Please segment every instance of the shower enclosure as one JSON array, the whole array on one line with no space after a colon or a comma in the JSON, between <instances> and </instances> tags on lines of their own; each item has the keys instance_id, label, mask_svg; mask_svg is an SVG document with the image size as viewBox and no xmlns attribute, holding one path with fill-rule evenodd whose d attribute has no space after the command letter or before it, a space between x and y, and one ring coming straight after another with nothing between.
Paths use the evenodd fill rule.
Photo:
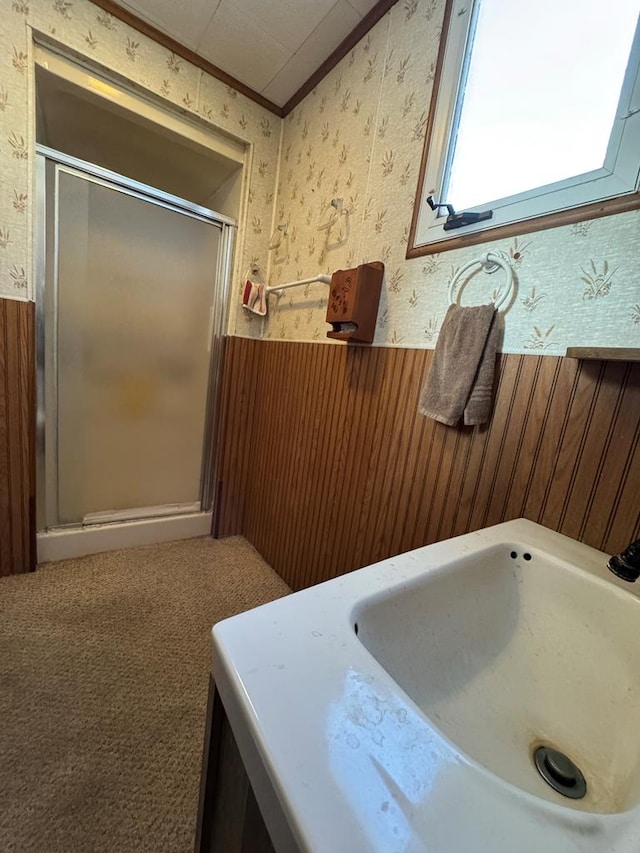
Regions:
<instances>
[{"instance_id":1,"label":"shower enclosure","mask_svg":"<svg viewBox=\"0 0 640 853\"><path fill-rule=\"evenodd\" d=\"M234 228L233 221L191 203L39 145L38 152L39 233L37 314L38 320L37 522L40 560L131 544L203 534L210 531L215 488L214 455L218 389L226 298ZM123 529L133 533L133 539L123 535ZM86 534L79 539L67 534Z\"/></svg>"}]
</instances>

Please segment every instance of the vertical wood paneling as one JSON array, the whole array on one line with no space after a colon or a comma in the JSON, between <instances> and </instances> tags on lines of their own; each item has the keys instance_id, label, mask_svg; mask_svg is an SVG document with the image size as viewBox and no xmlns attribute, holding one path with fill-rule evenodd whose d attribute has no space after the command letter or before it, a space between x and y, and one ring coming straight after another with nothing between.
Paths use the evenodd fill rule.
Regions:
<instances>
[{"instance_id":1,"label":"vertical wood paneling","mask_svg":"<svg viewBox=\"0 0 640 853\"><path fill-rule=\"evenodd\" d=\"M629 364L618 362L605 363L597 389L582 443L574 466L571 487L567 492L563 509L562 523L563 531L575 539L583 533L584 521L588 517L596 487L604 474L603 467L607 454L607 450L617 432L616 423L624 395ZM624 458L626 454L619 445L616 449L616 454Z\"/></svg>"},{"instance_id":2,"label":"vertical wood paneling","mask_svg":"<svg viewBox=\"0 0 640 853\"><path fill-rule=\"evenodd\" d=\"M325 403L330 413L326 435L322 444L323 453L314 460L309 460L309 484L314 500L314 519L319 520L313 542L315 562L309 567L314 574L318 566L327 563L332 546L331 539L338 538L341 518L341 501L345 496L340 484L347 482L347 463L353 448L352 442L354 421L353 400L353 388L347 378L351 367L347 353L337 362L335 372L324 375ZM305 549L300 547L304 543L298 540L295 560L305 560ZM335 381L346 390L343 394L335 395L332 388ZM331 531L331 538L322 535L322 529ZM304 519L296 520L296 529L300 524L304 530ZM316 485L319 481L323 487L318 491ZM291 571L296 567L291 563L287 568Z\"/></svg>"},{"instance_id":3,"label":"vertical wood paneling","mask_svg":"<svg viewBox=\"0 0 640 853\"><path fill-rule=\"evenodd\" d=\"M35 382L34 359L34 307L32 303L0 300L0 575L27 572L35 567Z\"/></svg>"},{"instance_id":4,"label":"vertical wood paneling","mask_svg":"<svg viewBox=\"0 0 640 853\"><path fill-rule=\"evenodd\" d=\"M516 453L516 457L519 461L513 472L505 512L505 517L519 517L525 514L525 507L534 481L534 474L549 417L552 410L551 403L562 360L540 356L538 360L538 368L534 384L529 398L531 405L526 415L522 439Z\"/></svg>"},{"instance_id":5,"label":"vertical wood paneling","mask_svg":"<svg viewBox=\"0 0 640 853\"><path fill-rule=\"evenodd\" d=\"M301 588L423 544L523 515L611 553L640 535L640 502L636 491L640 476L640 365L585 362L546 356L501 355L498 363L496 396L491 423L484 427L445 427L416 413L420 389L432 357L431 351L336 346L230 339L227 351L224 386L226 397L222 469L221 535L243 533L293 588Z\"/></svg>"},{"instance_id":6,"label":"vertical wood paneling","mask_svg":"<svg viewBox=\"0 0 640 853\"><path fill-rule=\"evenodd\" d=\"M454 458L451 466L450 477L442 508L442 514L437 536L438 540L449 538L455 535L456 523L460 506L461 491L464 483L465 474L468 469L472 451L475 432L471 427L456 429L456 445L454 449Z\"/></svg>"},{"instance_id":7,"label":"vertical wood paneling","mask_svg":"<svg viewBox=\"0 0 640 853\"><path fill-rule=\"evenodd\" d=\"M404 543L413 541L414 534L420 509L423 492L424 479L416 476L418 468L425 456L431 435L427 427L427 418L410 419L413 426L403 474L395 488L402 496L403 502L395 520L396 536L392 539L391 548L394 553L402 553L410 547ZM422 374L431 362L432 352L427 350L425 362L422 352L417 354L412 392L409 398L409 407L418 406Z\"/></svg>"},{"instance_id":8,"label":"vertical wood paneling","mask_svg":"<svg viewBox=\"0 0 640 853\"><path fill-rule=\"evenodd\" d=\"M503 484L497 480L506 439L510 433L512 413L520 402L517 390L523 388L519 383L522 368L523 356L514 356L502 360L500 380L492 418L476 482L470 516L467 528L473 530L486 526L486 520L496 488L500 490Z\"/></svg>"},{"instance_id":9,"label":"vertical wood paneling","mask_svg":"<svg viewBox=\"0 0 640 853\"><path fill-rule=\"evenodd\" d=\"M598 393L606 363L596 363L582 362L579 369L574 393L567 411L551 480L548 486L540 522L547 526L561 525L564 518L568 496L571 491L583 450L585 438L590 423L596 412ZM608 417L608 413L601 414Z\"/></svg>"},{"instance_id":10,"label":"vertical wood paneling","mask_svg":"<svg viewBox=\"0 0 640 853\"><path fill-rule=\"evenodd\" d=\"M515 472L519 465L526 465L526 459L521 458L525 427L530 417L535 397L536 383L542 357L523 357L520 361L516 384L518 388L526 387L529 391L525 399L524 394L512 395L508 423L502 433L499 456L496 465L491 498L487 503L482 526L489 526L504 518L515 478Z\"/></svg>"},{"instance_id":11,"label":"vertical wood paneling","mask_svg":"<svg viewBox=\"0 0 640 853\"><path fill-rule=\"evenodd\" d=\"M352 543L355 550L350 557L354 563L362 561L366 564L377 561L381 555L386 553L382 547L377 547L392 516L386 499L392 496L385 491L385 471L387 463L397 466L399 462L398 434L402 419L397 417L402 397L402 389L405 382L405 357L407 351L401 350L398 358L391 361L383 360L384 378L380 394L387 404L378 408L376 426L371 443L365 438L369 463L367 467L367 477L360 507L356 503L356 513L359 518L357 534ZM384 517L378 525L379 509L384 511Z\"/></svg>"},{"instance_id":12,"label":"vertical wood paneling","mask_svg":"<svg viewBox=\"0 0 640 853\"><path fill-rule=\"evenodd\" d=\"M5 309L5 302L1 300L0 305L0 573L4 575L12 573L11 523L12 513L12 492L9 466L10 454L10 433L9 429L10 407L10 390L8 378L10 367L8 356L7 325L7 313Z\"/></svg>"},{"instance_id":13,"label":"vertical wood paneling","mask_svg":"<svg viewBox=\"0 0 640 853\"><path fill-rule=\"evenodd\" d=\"M612 553L616 553L629 541L640 538L640 510L638 506L638 473L640 469L640 443L638 439L640 432L640 428L637 427L633 455L623 477L618 506L623 511L611 512L607 531L602 546L602 550ZM628 535L628 529L632 529L632 534ZM586 536L584 541L590 541Z\"/></svg>"},{"instance_id":14,"label":"vertical wood paneling","mask_svg":"<svg viewBox=\"0 0 640 853\"><path fill-rule=\"evenodd\" d=\"M222 385L222 400L218 466L218 474L222 487L219 491L219 504L214 524L218 535L225 535L227 530L241 529L243 525L242 513L245 503L247 460L247 446L244 440L233 440L230 431L238 428L238 424L242 424L242 438L248 440L253 428L255 388L255 374L252 342L245 339L240 347L238 338L231 338L226 341L224 357L225 368ZM228 475L233 470L233 476Z\"/></svg>"},{"instance_id":15,"label":"vertical wood paneling","mask_svg":"<svg viewBox=\"0 0 640 853\"><path fill-rule=\"evenodd\" d=\"M580 362L569 359L555 359L558 369L551 394L548 399L536 450L533 468L525 490L525 501L522 513L524 517L537 520L541 519L548 489L553 480L557 455L575 391L580 370ZM537 400L536 410L540 407L541 401Z\"/></svg>"},{"instance_id":16,"label":"vertical wood paneling","mask_svg":"<svg viewBox=\"0 0 640 853\"><path fill-rule=\"evenodd\" d=\"M593 499L583 519L580 536L588 535L605 543L615 515L616 507L621 503L625 480L631 471L635 470L633 460L640 438L639 418L640 406L640 372L628 363L623 395L612 431L612 438L601 461L600 475L594 482Z\"/></svg>"},{"instance_id":17,"label":"vertical wood paneling","mask_svg":"<svg viewBox=\"0 0 640 853\"><path fill-rule=\"evenodd\" d=\"M377 520L378 538L376 545L376 553L398 552L399 544L402 528L402 519L407 516L408 506L407 501L411 491L409 487L413 479L419 422L417 418L409 419L397 419L398 432L397 445L397 464L391 459L387 466L385 482L383 486L384 498L379 507ZM409 350L406 365L407 372L403 385L405 392L401 397L398 409L403 412L417 406L420 376L423 365L418 351Z\"/></svg>"}]
</instances>

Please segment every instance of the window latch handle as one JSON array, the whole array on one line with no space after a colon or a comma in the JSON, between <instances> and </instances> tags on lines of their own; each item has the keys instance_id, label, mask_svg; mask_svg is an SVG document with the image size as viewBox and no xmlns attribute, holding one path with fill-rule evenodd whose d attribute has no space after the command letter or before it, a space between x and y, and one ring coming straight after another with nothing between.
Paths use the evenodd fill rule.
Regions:
<instances>
[{"instance_id":1,"label":"window latch handle","mask_svg":"<svg viewBox=\"0 0 640 853\"><path fill-rule=\"evenodd\" d=\"M478 212L466 211L456 213L452 205L445 203L440 203L435 201L433 195L427 196L427 202L429 206L434 212L442 208L446 208L448 213L443 229L447 231L474 224L478 222L488 220L494 216L492 210Z\"/></svg>"},{"instance_id":2,"label":"window latch handle","mask_svg":"<svg viewBox=\"0 0 640 853\"><path fill-rule=\"evenodd\" d=\"M441 208L446 208L449 216L455 216L455 211L452 205L445 203L436 202L433 195L429 195L426 200L429 206L433 211L437 211Z\"/></svg>"}]
</instances>

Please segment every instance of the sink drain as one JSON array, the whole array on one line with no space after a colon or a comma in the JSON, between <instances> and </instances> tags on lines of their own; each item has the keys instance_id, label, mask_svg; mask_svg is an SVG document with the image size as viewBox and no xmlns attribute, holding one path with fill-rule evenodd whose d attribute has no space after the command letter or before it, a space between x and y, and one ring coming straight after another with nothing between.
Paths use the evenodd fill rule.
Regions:
<instances>
[{"instance_id":1,"label":"sink drain","mask_svg":"<svg viewBox=\"0 0 640 853\"><path fill-rule=\"evenodd\" d=\"M550 787L566 797L579 800L585 796L587 789L586 781L580 769L562 752L547 746L539 746L534 753L534 760L537 770Z\"/></svg>"}]
</instances>

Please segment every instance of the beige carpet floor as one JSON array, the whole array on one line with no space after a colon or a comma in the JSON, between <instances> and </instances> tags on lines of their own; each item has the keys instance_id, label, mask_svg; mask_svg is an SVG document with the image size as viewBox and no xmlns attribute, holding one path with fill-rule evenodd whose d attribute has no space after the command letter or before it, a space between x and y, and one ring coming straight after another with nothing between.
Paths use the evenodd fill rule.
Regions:
<instances>
[{"instance_id":1,"label":"beige carpet floor","mask_svg":"<svg viewBox=\"0 0 640 853\"><path fill-rule=\"evenodd\" d=\"M289 589L243 538L217 541L207 538L123 550L45 565L33 574L0 579L0 852L5 853L147 853L186 853L193 850L210 659L209 630L216 621L286 594Z\"/></svg>"}]
</instances>

